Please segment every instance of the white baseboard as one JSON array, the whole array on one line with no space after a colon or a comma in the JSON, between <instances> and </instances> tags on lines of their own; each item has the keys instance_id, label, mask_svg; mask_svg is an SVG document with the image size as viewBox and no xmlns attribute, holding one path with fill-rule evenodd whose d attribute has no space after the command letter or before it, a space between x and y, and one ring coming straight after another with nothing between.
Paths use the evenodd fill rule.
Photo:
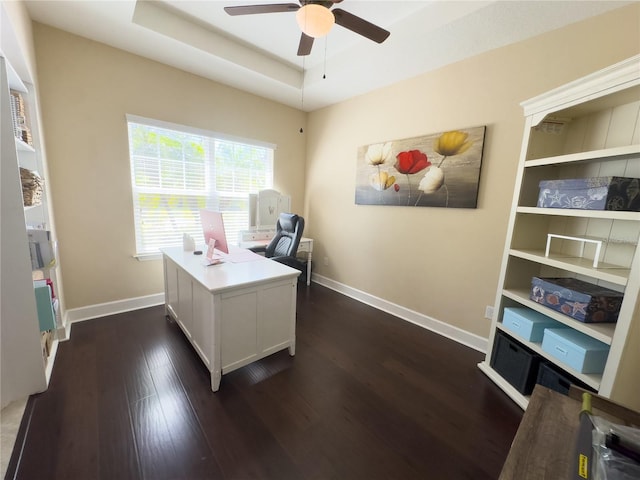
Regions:
<instances>
[{"instance_id":1,"label":"white baseboard","mask_svg":"<svg viewBox=\"0 0 640 480\"><path fill-rule=\"evenodd\" d=\"M314 282L336 291L359 301L409 322L422 327L469 347L486 354L488 344L488 339L466 331L459 328L433 318L406 308L388 301L314 273L312 273L312 279Z\"/></svg>"},{"instance_id":2,"label":"white baseboard","mask_svg":"<svg viewBox=\"0 0 640 480\"><path fill-rule=\"evenodd\" d=\"M61 342L69 340L70 337L71 325L68 320L68 318L65 314L65 321L63 325L56 328L56 339Z\"/></svg>"},{"instance_id":3,"label":"white baseboard","mask_svg":"<svg viewBox=\"0 0 640 480\"><path fill-rule=\"evenodd\" d=\"M65 324L69 325L73 323L101 317L140 309L158 305L164 304L164 293L160 293L141 297L121 300L72 309L66 311L66 319Z\"/></svg>"},{"instance_id":4,"label":"white baseboard","mask_svg":"<svg viewBox=\"0 0 640 480\"><path fill-rule=\"evenodd\" d=\"M466 331L441 321L398 305L315 273L312 273L312 281L366 304L404 320L434 332L483 353L487 352L488 339ZM66 325L82 321L125 312L149 307L164 304L164 292L147 296L111 302L73 309L66 310Z\"/></svg>"}]
</instances>

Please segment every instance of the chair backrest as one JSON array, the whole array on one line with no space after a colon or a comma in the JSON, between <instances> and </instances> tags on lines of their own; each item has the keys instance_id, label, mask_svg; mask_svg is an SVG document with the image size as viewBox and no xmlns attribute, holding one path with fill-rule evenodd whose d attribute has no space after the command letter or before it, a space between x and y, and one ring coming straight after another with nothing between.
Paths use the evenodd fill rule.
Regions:
<instances>
[{"instance_id":1,"label":"chair backrest","mask_svg":"<svg viewBox=\"0 0 640 480\"><path fill-rule=\"evenodd\" d=\"M276 226L276 234L272 240L266 248L265 257L291 256L295 257L304 228L304 218L295 214L287 213L280 213Z\"/></svg>"}]
</instances>

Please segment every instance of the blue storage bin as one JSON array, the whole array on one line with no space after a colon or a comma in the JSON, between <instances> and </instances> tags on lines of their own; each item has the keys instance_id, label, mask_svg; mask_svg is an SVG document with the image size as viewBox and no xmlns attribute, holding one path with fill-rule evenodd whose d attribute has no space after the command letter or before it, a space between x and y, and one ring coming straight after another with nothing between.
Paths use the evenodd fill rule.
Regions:
<instances>
[{"instance_id":1,"label":"blue storage bin","mask_svg":"<svg viewBox=\"0 0 640 480\"><path fill-rule=\"evenodd\" d=\"M558 322L543 314L531 309L523 307L510 307L504 308L502 324L504 328L514 333L525 340L537 343L541 342L543 338L544 329L549 328L566 328L562 323Z\"/></svg>"},{"instance_id":2,"label":"blue storage bin","mask_svg":"<svg viewBox=\"0 0 640 480\"><path fill-rule=\"evenodd\" d=\"M546 352L563 363L582 373L602 373L604 369L609 351L609 346L578 331L568 328L562 329L545 329L542 344L542 350Z\"/></svg>"}]
</instances>

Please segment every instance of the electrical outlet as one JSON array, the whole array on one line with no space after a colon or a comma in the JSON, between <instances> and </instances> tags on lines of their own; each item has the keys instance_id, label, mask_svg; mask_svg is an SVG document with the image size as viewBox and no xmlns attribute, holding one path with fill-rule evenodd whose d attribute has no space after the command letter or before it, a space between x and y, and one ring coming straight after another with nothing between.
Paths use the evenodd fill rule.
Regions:
<instances>
[{"instance_id":1,"label":"electrical outlet","mask_svg":"<svg viewBox=\"0 0 640 480\"><path fill-rule=\"evenodd\" d=\"M485 313L485 318L488 319L492 319L493 317L494 311L494 307L492 306L486 306Z\"/></svg>"}]
</instances>

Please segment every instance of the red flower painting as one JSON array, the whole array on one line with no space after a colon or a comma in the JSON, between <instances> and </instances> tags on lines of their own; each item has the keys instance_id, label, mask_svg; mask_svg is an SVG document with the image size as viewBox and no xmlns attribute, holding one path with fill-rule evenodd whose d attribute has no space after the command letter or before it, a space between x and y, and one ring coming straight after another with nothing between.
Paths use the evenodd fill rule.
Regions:
<instances>
[{"instance_id":1,"label":"red flower painting","mask_svg":"<svg viewBox=\"0 0 640 480\"><path fill-rule=\"evenodd\" d=\"M413 150L402 151L396 155L396 162L394 167L398 172L407 176L408 193L407 206L410 202L412 193L410 179L409 175L415 174L432 165L428 159L427 155L419 150Z\"/></svg>"},{"instance_id":2,"label":"red flower painting","mask_svg":"<svg viewBox=\"0 0 640 480\"><path fill-rule=\"evenodd\" d=\"M484 139L486 127L481 126L462 130L449 130L444 132L366 145L358 148L358 166L356 174L356 204L371 205L385 205L428 206L464 208L475 208L477 204L477 197Z\"/></svg>"},{"instance_id":3,"label":"red flower painting","mask_svg":"<svg viewBox=\"0 0 640 480\"><path fill-rule=\"evenodd\" d=\"M420 172L432 164L428 159L426 154L418 150L410 150L398 153L396 157L397 160L394 166L399 173L404 174L414 174Z\"/></svg>"}]
</instances>

